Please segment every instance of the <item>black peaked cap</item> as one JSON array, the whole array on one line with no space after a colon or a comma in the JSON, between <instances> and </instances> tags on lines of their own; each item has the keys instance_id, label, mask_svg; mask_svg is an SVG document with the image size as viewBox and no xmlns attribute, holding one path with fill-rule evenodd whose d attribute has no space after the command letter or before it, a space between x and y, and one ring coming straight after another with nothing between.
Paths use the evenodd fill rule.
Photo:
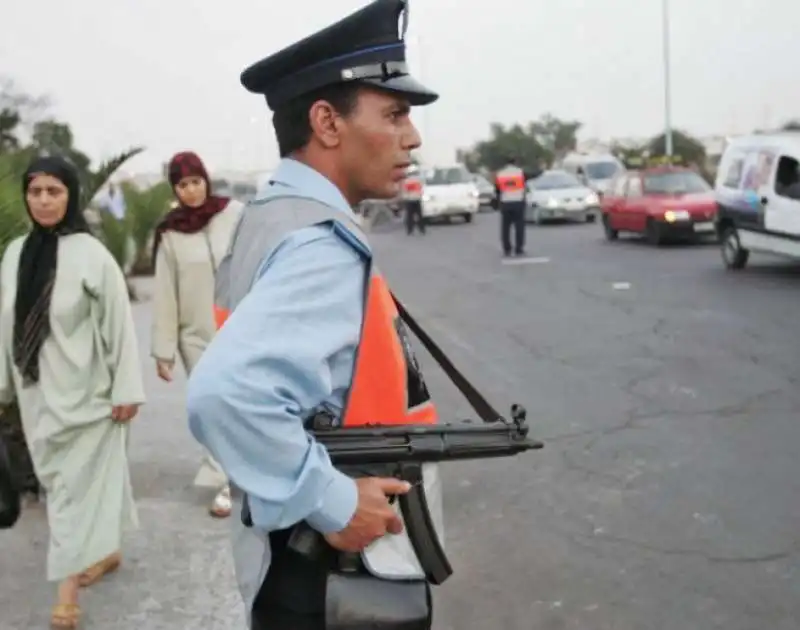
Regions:
<instances>
[{"instance_id":1,"label":"black peaked cap","mask_svg":"<svg viewBox=\"0 0 800 630\"><path fill-rule=\"evenodd\" d=\"M249 92L265 95L269 108L273 110L299 96L328 85L356 81L402 95L413 105L426 105L438 100L438 94L428 89L410 75L406 62L405 33L408 21L408 0L374 0L373 2L332 25L248 67L241 73L241 83Z\"/></svg>"}]
</instances>

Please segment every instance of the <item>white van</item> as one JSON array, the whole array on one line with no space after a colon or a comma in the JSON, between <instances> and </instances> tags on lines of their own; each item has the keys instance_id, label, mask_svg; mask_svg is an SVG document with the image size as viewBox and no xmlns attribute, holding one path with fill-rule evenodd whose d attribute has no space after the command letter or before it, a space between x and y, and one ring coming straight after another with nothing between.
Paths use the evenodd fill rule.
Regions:
<instances>
[{"instance_id":1,"label":"white van","mask_svg":"<svg viewBox=\"0 0 800 630\"><path fill-rule=\"evenodd\" d=\"M587 154L573 153L564 158L561 164L561 168L575 176L588 187L601 195L607 192L610 182L618 173L626 170L622 162L612 154Z\"/></svg>"},{"instance_id":2,"label":"white van","mask_svg":"<svg viewBox=\"0 0 800 630\"><path fill-rule=\"evenodd\" d=\"M800 260L800 132L782 132L774 134L744 136L730 140L720 161L715 186L718 208L715 227L720 237L723 262L730 269L743 269L747 263L750 251L769 253Z\"/></svg>"}]
</instances>

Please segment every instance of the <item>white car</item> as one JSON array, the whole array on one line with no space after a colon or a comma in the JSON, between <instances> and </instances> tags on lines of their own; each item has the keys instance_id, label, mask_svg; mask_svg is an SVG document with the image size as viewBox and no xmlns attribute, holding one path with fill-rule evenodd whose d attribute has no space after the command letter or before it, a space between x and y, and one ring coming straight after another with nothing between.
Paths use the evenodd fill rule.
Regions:
<instances>
[{"instance_id":1,"label":"white car","mask_svg":"<svg viewBox=\"0 0 800 630\"><path fill-rule=\"evenodd\" d=\"M422 218L427 222L442 220L448 221L453 216L462 216L465 222L471 222L474 215L478 213L480 206L480 192L472 174L462 165L439 167L428 170L425 174L422 201Z\"/></svg>"},{"instance_id":2,"label":"white car","mask_svg":"<svg viewBox=\"0 0 800 630\"><path fill-rule=\"evenodd\" d=\"M549 220L565 220L585 222L594 222L600 210L598 194L582 183L574 176L565 171L557 170L546 171L538 177L527 182L526 187L526 220L539 224Z\"/></svg>"}]
</instances>

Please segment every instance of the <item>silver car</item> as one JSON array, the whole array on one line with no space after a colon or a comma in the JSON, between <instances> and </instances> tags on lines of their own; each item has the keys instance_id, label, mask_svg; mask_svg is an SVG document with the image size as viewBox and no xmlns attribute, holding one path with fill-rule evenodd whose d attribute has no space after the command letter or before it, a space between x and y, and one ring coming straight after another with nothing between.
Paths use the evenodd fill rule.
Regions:
<instances>
[{"instance_id":1,"label":"silver car","mask_svg":"<svg viewBox=\"0 0 800 630\"><path fill-rule=\"evenodd\" d=\"M587 222L594 222L599 212L599 199L597 194L571 174L561 170L550 170L544 172L538 177L527 182L526 203L526 220L538 224L554 220L561 220Z\"/></svg>"}]
</instances>

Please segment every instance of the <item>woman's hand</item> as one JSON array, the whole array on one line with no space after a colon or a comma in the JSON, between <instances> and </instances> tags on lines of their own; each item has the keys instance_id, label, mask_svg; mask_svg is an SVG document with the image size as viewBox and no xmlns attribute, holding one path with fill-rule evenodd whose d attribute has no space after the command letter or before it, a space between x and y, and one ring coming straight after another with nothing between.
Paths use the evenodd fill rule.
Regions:
<instances>
[{"instance_id":1,"label":"woman's hand","mask_svg":"<svg viewBox=\"0 0 800 630\"><path fill-rule=\"evenodd\" d=\"M131 405L120 405L112 407L112 421L120 423L126 423L133 419L138 412L139 404L133 404Z\"/></svg>"},{"instance_id":2,"label":"woman's hand","mask_svg":"<svg viewBox=\"0 0 800 630\"><path fill-rule=\"evenodd\" d=\"M174 366L174 362L168 361L157 360L156 363L158 377L167 382L173 381L172 372Z\"/></svg>"}]
</instances>

